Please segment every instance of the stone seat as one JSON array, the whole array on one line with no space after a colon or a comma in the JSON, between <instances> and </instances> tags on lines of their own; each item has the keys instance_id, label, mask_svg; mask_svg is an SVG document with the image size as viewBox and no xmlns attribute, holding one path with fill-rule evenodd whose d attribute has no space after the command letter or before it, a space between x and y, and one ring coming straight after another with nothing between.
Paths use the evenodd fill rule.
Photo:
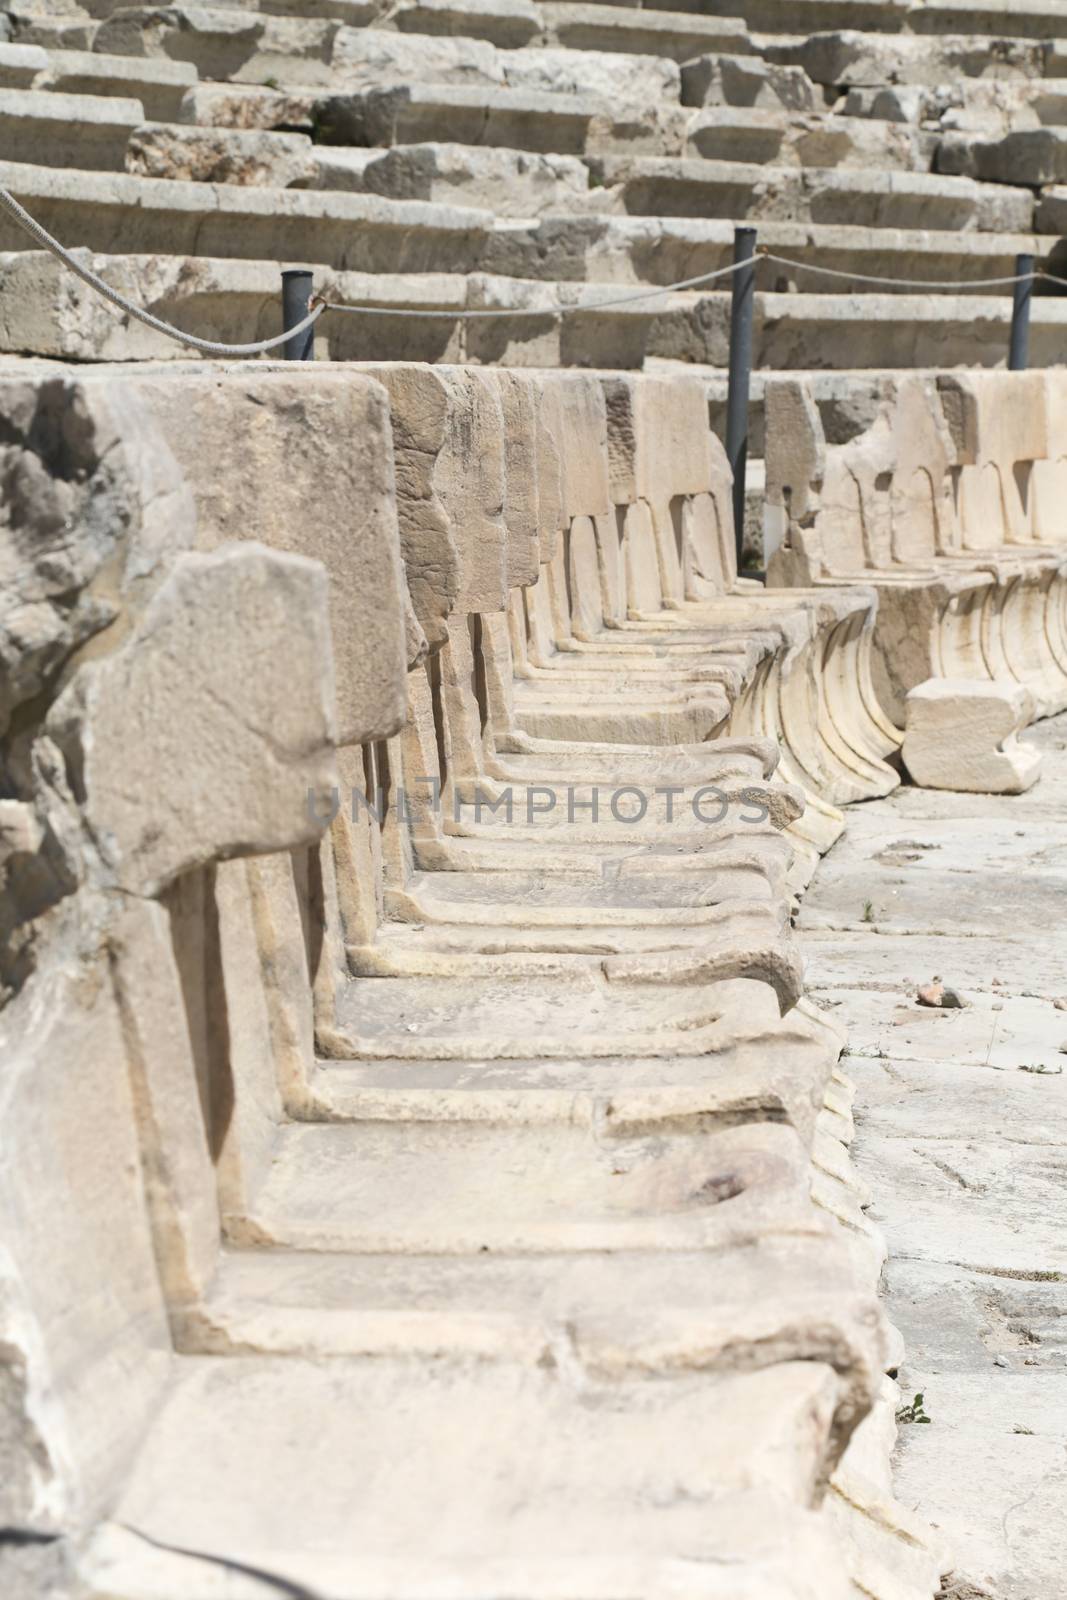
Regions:
<instances>
[{"instance_id":1,"label":"stone seat","mask_svg":"<svg viewBox=\"0 0 1067 1600\"><path fill-rule=\"evenodd\" d=\"M997 409L1005 393L1001 374L946 376L939 394L929 380L907 377L869 430L834 450L826 450L816 410L799 385L786 382L767 391L768 422L790 416L795 424L794 457L786 464L773 445L768 456L769 527L781 517L787 540L769 559L771 579L872 582L880 594L875 646L881 662L877 676L883 704L900 726L907 691L931 678L1002 678L1024 685L1045 715L1067 703L1067 635L1064 630L1064 559L1062 549L1041 541L1053 532L1062 485L1062 462L1045 424L1055 421L1054 394L1040 373L1014 382L1015 418ZM792 479L788 519L783 515L785 473Z\"/></svg>"},{"instance_id":2,"label":"stone seat","mask_svg":"<svg viewBox=\"0 0 1067 1600\"><path fill-rule=\"evenodd\" d=\"M397 317L328 314L318 325L316 343L320 356L347 359L458 360L465 354L491 364L642 367L666 360L720 373L728 360L729 292L688 292L602 311L596 305L614 292L603 286L436 271L398 273L321 270L315 274L318 288L339 302L397 310ZM1010 325L1010 300L988 296L792 294L756 295L754 341L759 366L773 372L811 368L817 362L852 365L861 328L865 352L875 369L927 368L939 361L1002 364ZM160 255L131 256L86 253L84 260L147 309L198 336L232 342L268 337L279 331L279 275L275 261ZM139 324L122 319L92 291L75 282L51 255L20 249L25 236L11 232L19 253L0 255L7 285L17 297L18 317L0 320L0 348L62 358L181 362L189 356L180 344ZM1032 312L1031 359L1042 366L1059 360L1067 309L1059 298L1037 298ZM457 312L486 305L516 308L515 319L461 323ZM547 308L576 300L589 308L560 322ZM405 308L438 311L441 316L413 322L403 316ZM519 314L528 307L545 307L541 317Z\"/></svg>"},{"instance_id":3,"label":"stone seat","mask_svg":"<svg viewBox=\"0 0 1067 1600\"><path fill-rule=\"evenodd\" d=\"M590 148L662 148L665 138L679 148L687 118L680 108L658 108L638 100L632 112L595 94L476 84L433 82L360 89L324 97L318 123L329 143L364 147L414 144L430 140L512 148L563 155L580 155ZM202 89L187 104L200 121L205 115L214 120L227 114L228 96Z\"/></svg>"},{"instance_id":4,"label":"stone seat","mask_svg":"<svg viewBox=\"0 0 1067 1600\"><path fill-rule=\"evenodd\" d=\"M627 1127L625 1097L619 1129L598 1129L595 1119L527 1119L501 1113L495 1121L458 1120L453 1113L417 1123L402 1119L404 1073L397 1063L401 1084L393 1091L398 1117L287 1126L281 1133L271 1169L244 1222L233 1217L230 1237L254 1239L256 1244L328 1252L476 1254L487 1243L491 1252L628 1249L722 1249L751 1239L757 1226L784 1228L791 1222L823 1231L810 1210L807 1152L793 1127L758 1121L706 1134L678 1115L668 1088L664 1096L665 1128L656 1129L655 1090L646 1092L645 1126ZM658 1055L676 1054L679 1044L667 1026ZM496 1098L506 1091L506 1068L496 1071ZM391 1186L392 1205L381 1208L382 1185ZM433 1060L428 1036L425 1051L405 1059ZM715 1174L730 1175L716 1193ZM381 980L390 988L402 988L404 980ZM517 1039L509 1054L523 1061Z\"/></svg>"},{"instance_id":5,"label":"stone seat","mask_svg":"<svg viewBox=\"0 0 1067 1600\"><path fill-rule=\"evenodd\" d=\"M932 87L963 77L1037 80L1046 76L1046 64L1057 47L1054 41L1048 43L1015 33L1010 21L1001 31L995 55L991 52L988 33L943 33L933 37L902 33L892 35L852 29L847 18L843 27L788 38L761 40L764 57L772 64L799 66L814 83L836 88L916 84Z\"/></svg>"},{"instance_id":6,"label":"stone seat","mask_svg":"<svg viewBox=\"0 0 1067 1600\"><path fill-rule=\"evenodd\" d=\"M512 31L521 7L507 5L437 7L428 0L398 9L390 26L352 27L333 19L267 15L236 8L171 7L164 11L130 7L116 11L98 28L93 47L106 54L144 56L191 62L203 78L260 84L271 77L284 86L356 87L415 81L472 82L538 89L560 89L678 100L680 79L672 53L672 29L633 24L639 13L622 8L616 28L591 27L588 48L573 47L557 37L533 4L525 12L542 24L536 44L516 43ZM695 23L688 17L692 51L719 41L734 53L748 44L744 28L736 23ZM479 32L500 36L503 23L514 47L501 47ZM648 54L643 41L651 41L663 53ZM604 50L593 42L607 39L614 48Z\"/></svg>"},{"instance_id":7,"label":"stone seat","mask_svg":"<svg viewBox=\"0 0 1067 1600\"><path fill-rule=\"evenodd\" d=\"M706 1255L681 1252L662 1257L620 1252L582 1261L580 1286L574 1260L564 1255L518 1256L494 1253L475 1275L469 1257L341 1256L271 1249L223 1252L217 1277L204 1304L185 1319L180 1342L186 1354L212 1354L230 1345L275 1355L303 1349L330 1356L421 1352L449 1336L456 1345L506 1358L518 1348L547 1348L562 1320L575 1324L589 1361L622 1363L655 1356L670 1328L679 1340L698 1337L726 1358L718 1333L745 1336L732 1325L743 1307L752 1307L752 1323L804 1326L803 1340L844 1376L860 1376L872 1353L865 1323L866 1297L857 1293L842 1246L828 1231L815 1228L782 1241L767 1235L756 1244ZM845 1335L837 1346L819 1334L819 1315ZM759 1334L750 1347L752 1365L760 1365ZM848 1327L851 1307L858 1321Z\"/></svg>"},{"instance_id":8,"label":"stone seat","mask_svg":"<svg viewBox=\"0 0 1067 1600\"><path fill-rule=\"evenodd\" d=\"M173 1397L141 1453L129 1490L81 1563L87 1576L123 1599L155 1590L206 1600L218 1575L209 1563L161 1550L123 1529L143 1528L164 1545L223 1552L253 1568L314 1580L317 1590L363 1600L412 1592L437 1600L453 1591L458 1570L477 1593L506 1592L546 1600L565 1592L589 1600L631 1600L656 1591L679 1559L751 1563L773 1583L802 1560L820 1574L820 1600L847 1600L849 1586L835 1552L807 1507L809 1489L832 1457L831 1422L842 1387L830 1366L801 1361L763 1372L712 1380L625 1378L576 1391L577 1377L534 1366L412 1363L410 1358L316 1363L239 1357L185 1359ZM240 1517L227 1505L230 1484L244 1483ZM570 1442L562 1476L554 1468L561 1436ZM324 1419L312 1429L293 1429L294 1417ZM669 1477L656 1463L671 1460Z\"/></svg>"},{"instance_id":9,"label":"stone seat","mask_svg":"<svg viewBox=\"0 0 1067 1600\"><path fill-rule=\"evenodd\" d=\"M192 63L162 59L115 56L89 51L47 49L40 75L34 80L33 89L68 94L137 99L142 104L146 116L158 120L177 119L184 96L197 81L197 73ZM0 72L5 51L17 47L0 47Z\"/></svg>"},{"instance_id":10,"label":"stone seat","mask_svg":"<svg viewBox=\"0 0 1067 1600\"><path fill-rule=\"evenodd\" d=\"M41 94L31 90L0 89L0 138L6 162L34 163L39 166L122 172L130 133L145 120L144 110L139 100L63 93Z\"/></svg>"},{"instance_id":11,"label":"stone seat","mask_svg":"<svg viewBox=\"0 0 1067 1600\"><path fill-rule=\"evenodd\" d=\"M462 272L477 266L479 248L491 224L484 212L387 201L375 196L344 195L159 180L114 173L56 172L48 168L0 161L0 180L52 234L68 245L127 254L216 254L256 259L292 259L376 271L439 270L443 265ZM20 248L31 241L14 223L4 221L0 238L4 248Z\"/></svg>"},{"instance_id":12,"label":"stone seat","mask_svg":"<svg viewBox=\"0 0 1067 1600\"><path fill-rule=\"evenodd\" d=\"M727 220L591 216L576 213L570 216L548 216L526 227L515 224L493 231L481 262L484 270L517 277L578 278L624 286L634 283L668 284L730 263L734 228ZM879 276L948 280L1012 275L1016 253L1028 251L1041 258L1048 244L1034 235L860 227L843 224L798 224L782 221L763 223L758 241L795 261L816 263L840 271ZM802 279L800 269L770 263L758 269L757 290L770 296L796 286L806 295L829 295L837 299L896 293L914 299L917 291L806 275ZM935 306L951 305L951 295L938 294ZM980 289L962 291L978 296Z\"/></svg>"},{"instance_id":13,"label":"stone seat","mask_svg":"<svg viewBox=\"0 0 1067 1600\"><path fill-rule=\"evenodd\" d=\"M854 226L988 230L1003 228L1025 231L1033 226L1033 196L1023 188L1011 190L1011 204L1005 204L974 180L978 172L951 181L938 174L764 166L730 161L614 156L592 159L590 169L618 208L630 214L652 216L729 216L753 222L785 220Z\"/></svg>"},{"instance_id":14,"label":"stone seat","mask_svg":"<svg viewBox=\"0 0 1067 1600\"><path fill-rule=\"evenodd\" d=\"M35 45L14 45L7 42L0 44L0 89L24 89L30 87L44 72L48 64L49 56L42 47Z\"/></svg>"},{"instance_id":15,"label":"stone seat","mask_svg":"<svg viewBox=\"0 0 1067 1600\"><path fill-rule=\"evenodd\" d=\"M604 4L560 3L556 0L546 0L539 6L547 35L563 47L602 50L632 50L643 54L664 55L680 62L705 51L721 51L736 54L749 53L753 49L742 17L642 9Z\"/></svg>"}]
</instances>

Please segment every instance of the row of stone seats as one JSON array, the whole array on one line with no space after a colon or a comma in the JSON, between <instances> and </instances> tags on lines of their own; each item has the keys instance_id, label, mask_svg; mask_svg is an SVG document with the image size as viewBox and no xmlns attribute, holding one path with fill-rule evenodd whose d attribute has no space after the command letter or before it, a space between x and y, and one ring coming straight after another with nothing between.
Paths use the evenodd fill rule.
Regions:
<instances>
[{"instance_id":1,"label":"row of stone seats","mask_svg":"<svg viewBox=\"0 0 1067 1600\"><path fill-rule=\"evenodd\" d=\"M845 444L827 447L817 408L803 382L781 381L767 387L765 399L769 575L771 583L874 583L879 591L875 674L881 702L901 726L908 690L935 676L1016 681L1029 689L1039 715L1051 715L1067 706L1067 573L1061 541L1067 468L1061 446L1066 389L1059 372L1021 374L944 374L937 379L909 376L899 380L868 428Z\"/></svg>"},{"instance_id":2,"label":"row of stone seats","mask_svg":"<svg viewBox=\"0 0 1067 1600\"><path fill-rule=\"evenodd\" d=\"M224 182L243 186L345 190L386 196L459 202L503 216L528 217L581 206L600 213L695 217L717 214L751 220L855 224L873 227L1027 230L1033 225L1033 197L1027 190L991 188L968 177L769 165L728 160L621 154L532 156L507 149L433 143L402 145L389 151L317 149L308 135L292 132L212 128L148 123L137 100L0 89L0 127L7 161L87 171L124 171L149 178Z\"/></svg>"},{"instance_id":3,"label":"row of stone seats","mask_svg":"<svg viewBox=\"0 0 1067 1600\"><path fill-rule=\"evenodd\" d=\"M855 1582L880 1600L931 1593L940 1564L923 1531L890 1497L891 1353L874 1294L882 1254L845 1152L851 1124L835 1029L803 1000L788 925L790 840L802 795L774 777L779 714L838 756L863 737L864 707L810 681L855 676L858 657L828 622L832 596L761 595L734 579L725 471L695 382L400 366L275 372L259 366L86 375L31 369L0 384L11 515L34 559L23 585L36 625L19 629L7 702L4 923L20 931L5 960L5 1091L11 1155L2 1190L6 1337L21 1354L11 1406L24 1454L9 1489L21 1524L66 1537L39 1548L72 1564L90 1595L208 1600L227 1561L328 1594L669 1594L695 1566L703 1593L845 1600ZM728 730L746 699L746 675L772 737ZM869 638L870 598L852 587L839 614ZM691 805L711 787L729 801L717 826ZM611 694L595 690L614 651ZM557 825L569 790L577 821ZM652 681L664 715L644 710Z\"/></svg>"},{"instance_id":4,"label":"row of stone seats","mask_svg":"<svg viewBox=\"0 0 1067 1600\"><path fill-rule=\"evenodd\" d=\"M193 333L236 341L275 331L272 261L282 254L325 267L324 291L383 310L442 311L441 319L331 318L321 328L331 356L447 358L530 365L639 365L666 359L719 368L726 361L728 290L694 290L656 301L595 311L598 283L663 285L727 264L734 220L751 218L771 250L846 272L941 279L1005 277L1021 251L1058 263L1056 230L1058 197L971 176L929 172L945 136L903 120L837 81L848 57L785 59L820 40L758 39L764 55L706 51L679 65L665 56L496 43L467 35L467 14L414 9L402 25L453 30L402 32L392 14L342 7L307 17L235 5L167 11L99 6L82 19L93 53L0 45L0 115L8 164L0 176L59 237L92 250L99 270ZM761 268L756 307L756 361L772 369L852 364L860 324L869 365L927 365L1002 358L1009 307L1006 293L968 300L886 295L869 283L843 298L837 281L778 264ZM8 350L100 358L181 354L156 334L120 325L78 285L58 291L57 267L36 253L5 264L14 314L1 320ZM149 81L155 68L191 73L177 116L148 123L129 93L142 73L144 94L174 95L174 81ZM1047 362L1058 348L1063 307L1048 297L1037 302L1033 359ZM189 56L242 77L268 72L260 47L270 38L279 83L200 84ZM17 38L66 22L77 21L61 2L43 12L26 5L11 12ZM465 327L449 312L494 307L516 315ZM562 302L590 307L567 324L527 314ZM19 252L31 241L5 219L0 246ZM676 23L672 12L622 8L631 29L642 17ZM863 34L855 37L904 47L911 35ZM71 96L73 86L111 92ZM606 27L613 8L594 7Z\"/></svg>"}]
</instances>

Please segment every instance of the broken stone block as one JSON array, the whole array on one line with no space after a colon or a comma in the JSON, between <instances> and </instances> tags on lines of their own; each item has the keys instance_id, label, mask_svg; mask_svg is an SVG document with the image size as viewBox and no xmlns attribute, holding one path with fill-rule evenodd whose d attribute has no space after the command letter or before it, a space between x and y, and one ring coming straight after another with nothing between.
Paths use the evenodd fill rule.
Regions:
<instances>
[{"instance_id":1,"label":"broken stone block","mask_svg":"<svg viewBox=\"0 0 1067 1600\"><path fill-rule=\"evenodd\" d=\"M528 217L576 206L588 192L589 174L585 165L574 156L537 154L491 147L485 149L454 144L398 145L386 152L320 149L317 153L318 167L316 186L377 193L394 199L414 199L488 209L499 216Z\"/></svg>"},{"instance_id":2,"label":"broken stone block","mask_svg":"<svg viewBox=\"0 0 1067 1600\"><path fill-rule=\"evenodd\" d=\"M4 485L4 516L0 531L0 733L17 707L46 690L72 653L115 621L134 589L147 592L176 553L192 545L195 519L191 497L173 454L124 381L115 379L95 383L62 376L38 384L12 379L0 386L0 464Z\"/></svg>"},{"instance_id":3,"label":"broken stone block","mask_svg":"<svg viewBox=\"0 0 1067 1600\"><path fill-rule=\"evenodd\" d=\"M165 378L145 376L136 389L141 409L153 418L183 470L182 487L195 504L195 543L200 550L213 550L228 541L254 539L274 549L322 562L328 574L338 743L353 744L391 734L402 723L406 661L404 590L397 521L392 432L387 398L381 387L350 371L324 374L308 367L275 373L245 367L225 373L199 373L179 387ZM231 447L234 436L242 440L239 452Z\"/></svg>"},{"instance_id":4,"label":"broken stone block","mask_svg":"<svg viewBox=\"0 0 1067 1600\"><path fill-rule=\"evenodd\" d=\"M728 105L803 112L815 112L821 109L815 87L801 67L773 65L755 56L701 55L685 61L681 69L681 99L685 106Z\"/></svg>"},{"instance_id":5,"label":"broken stone block","mask_svg":"<svg viewBox=\"0 0 1067 1600\"><path fill-rule=\"evenodd\" d=\"M979 793L1021 793L1035 783L1041 772L1041 752L1018 744L1017 734L1028 725L1034 710L1030 693L1020 684L988 681L930 678L907 694L905 731L902 756L913 782L919 786Z\"/></svg>"},{"instance_id":6,"label":"broken stone block","mask_svg":"<svg viewBox=\"0 0 1067 1600\"><path fill-rule=\"evenodd\" d=\"M282 849L317 838L321 829L308 804L308 793L321 797L335 784L333 756L336 728L325 571L318 564L251 545L180 557L123 647L103 659L85 663L52 708L45 726L66 757L71 786L84 815L85 847L99 883L139 894L156 894L182 871L209 861Z\"/></svg>"},{"instance_id":7,"label":"broken stone block","mask_svg":"<svg viewBox=\"0 0 1067 1600\"><path fill-rule=\"evenodd\" d=\"M167 125L142 124L131 131L125 150L125 171L141 176L176 181L231 183L278 188L311 184L318 169L310 139L303 133L187 127L181 124Z\"/></svg>"}]
</instances>

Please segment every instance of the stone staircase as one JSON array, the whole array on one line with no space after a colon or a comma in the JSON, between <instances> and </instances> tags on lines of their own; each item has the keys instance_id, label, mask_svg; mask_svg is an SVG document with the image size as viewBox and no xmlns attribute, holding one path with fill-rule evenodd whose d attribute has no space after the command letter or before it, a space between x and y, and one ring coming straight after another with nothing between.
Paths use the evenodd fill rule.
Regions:
<instances>
[{"instance_id":1,"label":"stone staircase","mask_svg":"<svg viewBox=\"0 0 1067 1600\"><path fill-rule=\"evenodd\" d=\"M189 7L26 2L1 11L11 43L0 44L0 180L66 244L87 249L98 272L201 337L247 341L277 329L278 260L307 262L328 295L383 311L440 311L440 317L328 316L318 330L320 353L336 359L452 359L513 366L690 364L719 369L726 363L729 289L713 285L597 312L607 286L665 287L726 265L736 221L754 221L767 248L798 264L761 266L756 301L755 362L766 369L931 367L1002 362L1011 304L1008 290L932 294L815 276L812 264L867 276L960 281L1010 275L1017 252L1059 265L1067 94L1055 6L756 4L693 10L523 0ZM0 333L7 351L84 359L174 358L181 349L93 304L6 219L0 225L5 274ZM1056 361L1061 343L1061 290L1038 285L1031 356L1038 365ZM459 310L515 311L492 321L459 322ZM561 321L548 313L558 304L590 307Z\"/></svg>"}]
</instances>

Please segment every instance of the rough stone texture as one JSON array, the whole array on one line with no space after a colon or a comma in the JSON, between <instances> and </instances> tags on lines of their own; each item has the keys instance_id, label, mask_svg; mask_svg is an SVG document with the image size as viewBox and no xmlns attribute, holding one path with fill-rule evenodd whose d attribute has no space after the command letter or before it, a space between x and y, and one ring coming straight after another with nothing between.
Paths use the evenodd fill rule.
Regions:
<instances>
[{"instance_id":1,"label":"rough stone texture","mask_svg":"<svg viewBox=\"0 0 1067 1600\"><path fill-rule=\"evenodd\" d=\"M857 1206L830 1103L838 1036L802 1002L787 930L787 887L800 791L768 781L776 756L741 713L759 663L793 647L798 663L833 657L840 620L866 615L865 596L842 609L737 593L721 525L730 482L699 380L535 375L394 364L323 374L236 369L83 381L85 481L124 406L136 420L102 452L134 537L114 616L85 660L35 669L51 703L39 726L22 718L14 744L43 827L24 808L5 811L12 931L32 932L6 1015L22 1018L59 958L97 961L120 1023L126 1127L143 1174L132 1195L151 1258L129 1257L112 1345L124 1349L126 1306L153 1291L186 1361L155 1426L143 1425L168 1380L168 1334L111 1431L64 1379L54 1431L34 1434L32 1342L56 1360L43 1292L19 1271L28 1320L10 1413L21 1426L17 1513L42 1526L33 1471L47 1484L58 1529L93 1528L75 1560L91 1592L122 1594L214 1581L122 1532L121 1523L190 1549L218 1543L203 1517L228 1499L187 1466L224 1414L239 1453L250 1439L245 1410L266 1380L293 1452L274 1453L274 1491L252 1487L232 1555L357 1593L421 1580L384 1508L365 1508L379 1540L276 1546L278 1485L318 1480L306 1449L326 1440L320 1380L349 1406L372 1403L382 1459L422 1462L401 1498L420 1523L473 1448L488 1486L432 1556L473 1586L525 1572L529 1593L614 1594L699 1547L785 1584L788 1570L759 1510L768 1496L809 1563L783 1593L841 1597L876 1525L930 1575L937 1560L853 1461L848 1442L878 1399L887 1348L873 1293L877 1244L854 1253L839 1225ZM734 811L720 830L656 798L645 837L600 809L590 789L660 780L668 756L692 792L721 784ZM420 1396L412 1440L436 1410L433 1458L392 1435L389 1372L398 1360ZM840 760L827 711L791 728L782 761ZM684 1414L691 1443L670 1461L691 1511L667 1517L646 1463L671 1453ZM388 785L394 803L377 811L329 804L334 740L346 785ZM570 828L530 801L565 776L591 814ZM37 386L11 385L11 432L42 447ZM404 735L391 738L390 688L405 662L412 666ZM347 1290L299 1270L306 1249L346 1264ZM582 1508L573 1549L543 1538L562 1503ZM523 809L504 834L480 813L514 785ZM113 1521L93 1527L100 1499L114 1499L139 1433L146 1438ZM580 1422L591 1384L610 1406L611 1437ZM42 855L65 862L64 894L41 904ZM332 1325L333 1374L300 1357ZM69 378L42 383L57 418L69 414ZM604 1515L630 1533L610 1548L590 1534ZM328 614L341 667L335 711L328 672ZM34 470L61 493L56 444ZM396 552L401 552L418 625L405 618ZM217 440L238 433L242 458L224 465ZM371 594L389 631L369 646ZM426 802L431 779L447 802L451 825ZM708 1514L727 1495L738 1509L720 1526ZM737 706L737 732L705 743ZM362 1477L371 1465L357 1449L343 1469ZM288 445L291 425L305 432L304 461ZM267 1265L262 1291L237 1279ZM135 761L162 781L130 783ZM375 532L349 528L353 502ZM85 1226L104 1216L89 1194Z\"/></svg>"},{"instance_id":2,"label":"rough stone texture","mask_svg":"<svg viewBox=\"0 0 1067 1600\"><path fill-rule=\"evenodd\" d=\"M742 16L530 0L240 0L215 6L12 0L0 21L1 180L116 286L190 331L239 343L278 330L278 264L310 264L320 295L368 309L318 323L314 366L194 364L163 335L122 317L4 221L0 407L0 1027L10 1142L0 1166L3 1520L59 1540L0 1549L5 1596L251 1598L267 1580L183 1552L233 1559L319 1594L578 1599L923 1600L956 1558L956 1591L1048 1592L1055 1445L1013 1434L1011 1467L1042 1508L1042 1530L993 1481L1002 1450L982 1382L959 1388L975 1472L938 1471L937 1428L900 1427L931 1452L904 1509L890 1478L901 1349L875 1294L885 1251L848 1151L853 1116L834 1012L807 1001L792 922L798 898L859 799L861 838L897 785L906 692L933 676L938 763L993 781L991 709L1052 711L1067 700L1062 518L1067 391L1057 375L891 370L1003 363L1011 295L996 284L941 297L878 278L1002 278L1021 251L1057 263L1065 61L1048 0L747 0ZM1024 1164L1025 1201L973 1135L971 1096L956 1084L903 1139L873 1198L908 1243L923 1230L893 1200L942 1159L963 1236L947 1327L973 1350L976 1302L1010 1362L1015 1319L1055 1350L1054 1284L992 1307L982 1264L1026 1271L1055 1197ZM908 899L976 935L946 970L940 927L899 939L924 960L909 986L970 999L990 912L959 867L1004 846L1029 925L1057 926L1056 863L1004 813L953 817L929 853L894 832L863 874L916 870ZM781 260L758 266L748 508L767 503L769 590L737 573L730 472L719 439L730 316L725 267L742 217ZM921 1011L906 1054L952 1072L938 1026L1037 1089L1057 1060L1032 1000ZM881 966L835 948L862 1042L899 953L887 932ZM826 868L858 927L901 920L902 901L847 876L848 840ZM1060 360L1065 307L1045 284L1034 299L1032 362ZM917 1350L946 1319L942 1289L907 1329ZM1031 941L1032 983L1058 982L1048 950ZM923 1524L928 1509L963 1542L959 1560ZM59 368L53 360L129 361L119 374ZM1004 1539L972 1536L985 1506L997 1507Z\"/></svg>"},{"instance_id":3,"label":"rough stone texture","mask_svg":"<svg viewBox=\"0 0 1067 1600\"><path fill-rule=\"evenodd\" d=\"M956 679L931 679L908 692L905 731L901 754L913 782L922 787L981 793L1022 793L1038 780L1041 766L1039 754L1019 744L1016 735L1029 724L1034 705L1027 690L1021 686Z\"/></svg>"},{"instance_id":4,"label":"rough stone texture","mask_svg":"<svg viewBox=\"0 0 1067 1600\"><path fill-rule=\"evenodd\" d=\"M322 795L333 775L331 754L336 735L332 658L323 641L328 588L321 568L253 546L181 557L121 649L85 666L48 714L44 733L61 749L84 819L87 858L102 884L140 895L156 895L179 874L210 860L279 849L291 840L293 823L309 793ZM173 809L184 825L169 837L159 827L159 809ZM140 766L142 783L130 789L130 769ZM313 814L307 816L307 838L318 836ZM281 711L290 692L295 711L287 718Z\"/></svg>"}]
</instances>

